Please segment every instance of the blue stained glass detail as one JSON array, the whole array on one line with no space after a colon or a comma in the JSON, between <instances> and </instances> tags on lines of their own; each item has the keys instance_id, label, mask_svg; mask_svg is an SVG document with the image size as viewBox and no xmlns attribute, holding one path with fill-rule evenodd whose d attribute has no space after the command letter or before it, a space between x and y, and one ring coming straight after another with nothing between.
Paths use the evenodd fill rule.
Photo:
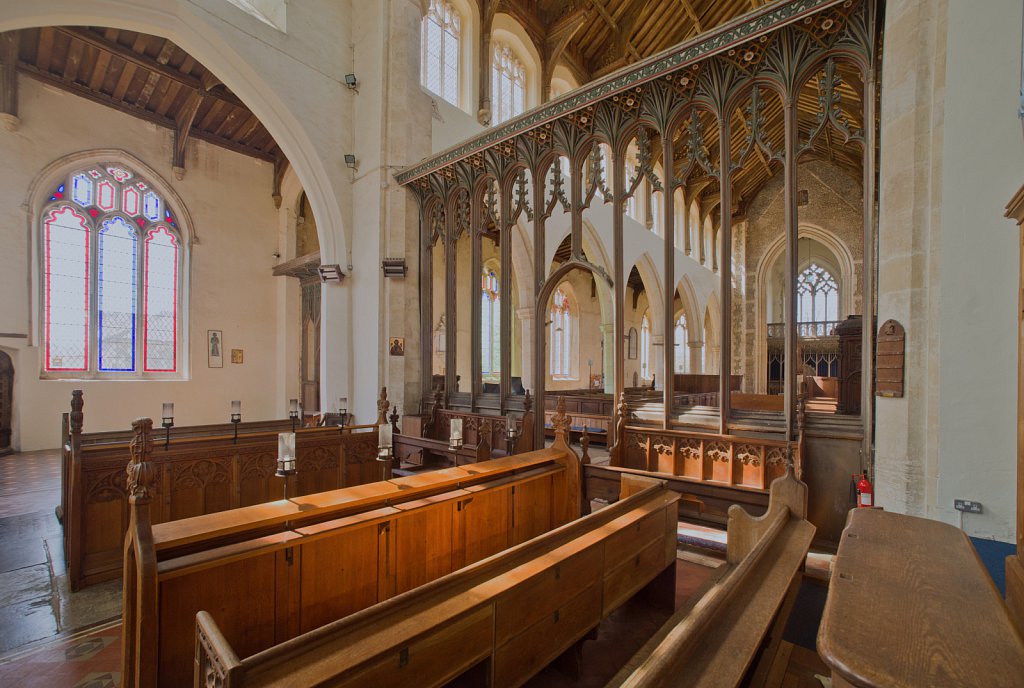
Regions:
<instances>
[{"instance_id":1,"label":"blue stained glass detail","mask_svg":"<svg viewBox=\"0 0 1024 688\"><path fill-rule=\"evenodd\" d=\"M176 224L173 218L169 209L165 207L165 218L166 222L172 226L176 227Z\"/></svg>"},{"instance_id":2,"label":"blue stained glass detail","mask_svg":"<svg viewBox=\"0 0 1024 688\"><path fill-rule=\"evenodd\" d=\"M161 202L159 197L151 191L145 194L143 202L143 213L145 217L151 221L156 222L161 219Z\"/></svg>"},{"instance_id":3,"label":"blue stained glass detail","mask_svg":"<svg viewBox=\"0 0 1024 688\"><path fill-rule=\"evenodd\" d=\"M73 201L84 207L92 206L93 190L93 182L85 173L79 173L72 178L72 191L71 196Z\"/></svg>"},{"instance_id":4,"label":"blue stained glass detail","mask_svg":"<svg viewBox=\"0 0 1024 688\"><path fill-rule=\"evenodd\" d=\"M65 185L61 183L57 188L53 195L51 196L49 200L52 201L63 199L64 195Z\"/></svg>"},{"instance_id":5,"label":"blue stained glass detail","mask_svg":"<svg viewBox=\"0 0 1024 688\"><path fill-rule=\"evenodd\" d=\"M135 370L137 293L138 238L135 229L123 218L115 216L103 222L99 232L98 290L99 305L98 312L99 370L107 372L130 372Z\"/></svg>"}]
</instances>

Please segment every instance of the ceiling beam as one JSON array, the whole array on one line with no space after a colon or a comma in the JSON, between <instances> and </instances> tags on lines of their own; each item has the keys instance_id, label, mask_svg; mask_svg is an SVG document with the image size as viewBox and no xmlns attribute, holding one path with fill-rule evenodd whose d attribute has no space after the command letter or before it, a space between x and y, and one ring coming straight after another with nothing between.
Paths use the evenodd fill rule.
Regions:
<instances>
[{"instance_id":1,"label":"ceiling beam","mask_svg":"<svg viewBox=\"0 0 1024 688\"><path fill-rule=\"evenodd\" d=\"M684 10L693 22L697 33L702 33L704 29L701 22L690 1L691 0L679 0ZM753 2L756 0L750 0Z\"/></svg>"},{"instance_id":2,"label":"ceiling beam","mask_svg":"<svg viewBox=\"0 0 1024 688\"><path fill-rule=\"evenodd\" d=\"M601 4L601 0L588 0L590 5L598 12L618 38L622 33L622 29L617 21L610 15L605 7ZM627 36L623 42L623 44L636 61L642 58Z\"/></svg>"},{"instance_id":3,"label":"ceiling beam","mask_svg":"<svg viewBox=\"0 0 1024 688\"><path fill-rule=\"evenodd\" d=\"M172 130L176 130L177 124L174 119L160 116L152 112L100 92L93 91L86 86L73 82L67 82L59 77L41 69L30 63L19 61L17 69L22 73L39 81L139 118ZM231 142L207 133L193 127L190 131L189 136L232 151L271 162L275 160L275 154Z\"/></svg>"}]
</instances>

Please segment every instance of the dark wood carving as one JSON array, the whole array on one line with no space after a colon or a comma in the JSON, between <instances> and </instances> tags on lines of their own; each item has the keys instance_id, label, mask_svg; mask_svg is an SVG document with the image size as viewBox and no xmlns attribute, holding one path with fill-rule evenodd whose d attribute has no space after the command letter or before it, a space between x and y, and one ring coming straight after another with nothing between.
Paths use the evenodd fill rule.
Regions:
<instances>
[{"instance_id":1,"label":"dark wood carving","mask_svg":"<svg viewBox=\"0 0 1024 688\"><path fill-rule=\"evenodd\" d=\"M851 415L859 415L861 410L861 390L862 352L863 346L862 335L863 321L861 315L851 315L836 327L835 332L839 339L839 389L838 412Z\"/></svg>"},{"instance_id":2,"label":"dark wood carving","mask_svg":"<svg viewBox=\"0 0 1024 688\"><path fill-rule=\"evenodd\" d=\"M902 398L904 394L905 342L905 331L902 325L894 320L890 319L885 322L878 331L876 349L876 395L882 397Z\"/></svg>"}]
</instances>

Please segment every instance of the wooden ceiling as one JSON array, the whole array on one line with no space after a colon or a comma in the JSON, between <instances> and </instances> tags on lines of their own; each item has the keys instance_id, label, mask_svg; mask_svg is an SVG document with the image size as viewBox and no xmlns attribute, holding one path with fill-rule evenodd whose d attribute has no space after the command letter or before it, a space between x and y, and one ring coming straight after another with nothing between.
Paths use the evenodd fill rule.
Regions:
<instances>
[{"instance_id":1,"label":"wooden ceiling","mask_svg":"<svg viewBox=\"0 0 1024 688\"><path fill-rule=\"evenodd\" d=\"M277 143L257 117L201 63L169 40L137 32L109 28L61 26L25 29L17 32L18 71L30 77L173 130L175 134L174 165L183 168L185 143L190 136L242 154L280 163L283 159Z\"/></svg>"},{"instance_id":2,"label":"wooden ceiling","mask_svg":"<svg viewBox=\"0 0 1024 688\"><path fill-rule=\"evenodd\" d=\"M519 20L536 44L541 55L561 61L573 71L580 85L661 51L768 3L768 0L477 0L486 10L507 13Z\"/></svg>"}]
</instances>

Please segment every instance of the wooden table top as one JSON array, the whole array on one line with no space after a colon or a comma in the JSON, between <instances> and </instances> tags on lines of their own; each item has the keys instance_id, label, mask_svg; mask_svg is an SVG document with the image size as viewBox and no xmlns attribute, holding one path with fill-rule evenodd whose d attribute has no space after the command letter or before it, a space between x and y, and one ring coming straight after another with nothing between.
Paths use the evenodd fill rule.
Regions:
<instances>
[{"instance_id":1,"label":"wooden table top","mask_svg":"<svg viewBox=\"0 0 1024 688\"><path fill-rule=\"evenodd\" d=\"M936 521L872 509L855 509L850 515L834 563L828 596L817 640L819 654L836 677L854 686L987 686L1024 686L1024 641L1012 623L1002 600L965 533L952 526Z\"/></svg>"}]
</instances>

